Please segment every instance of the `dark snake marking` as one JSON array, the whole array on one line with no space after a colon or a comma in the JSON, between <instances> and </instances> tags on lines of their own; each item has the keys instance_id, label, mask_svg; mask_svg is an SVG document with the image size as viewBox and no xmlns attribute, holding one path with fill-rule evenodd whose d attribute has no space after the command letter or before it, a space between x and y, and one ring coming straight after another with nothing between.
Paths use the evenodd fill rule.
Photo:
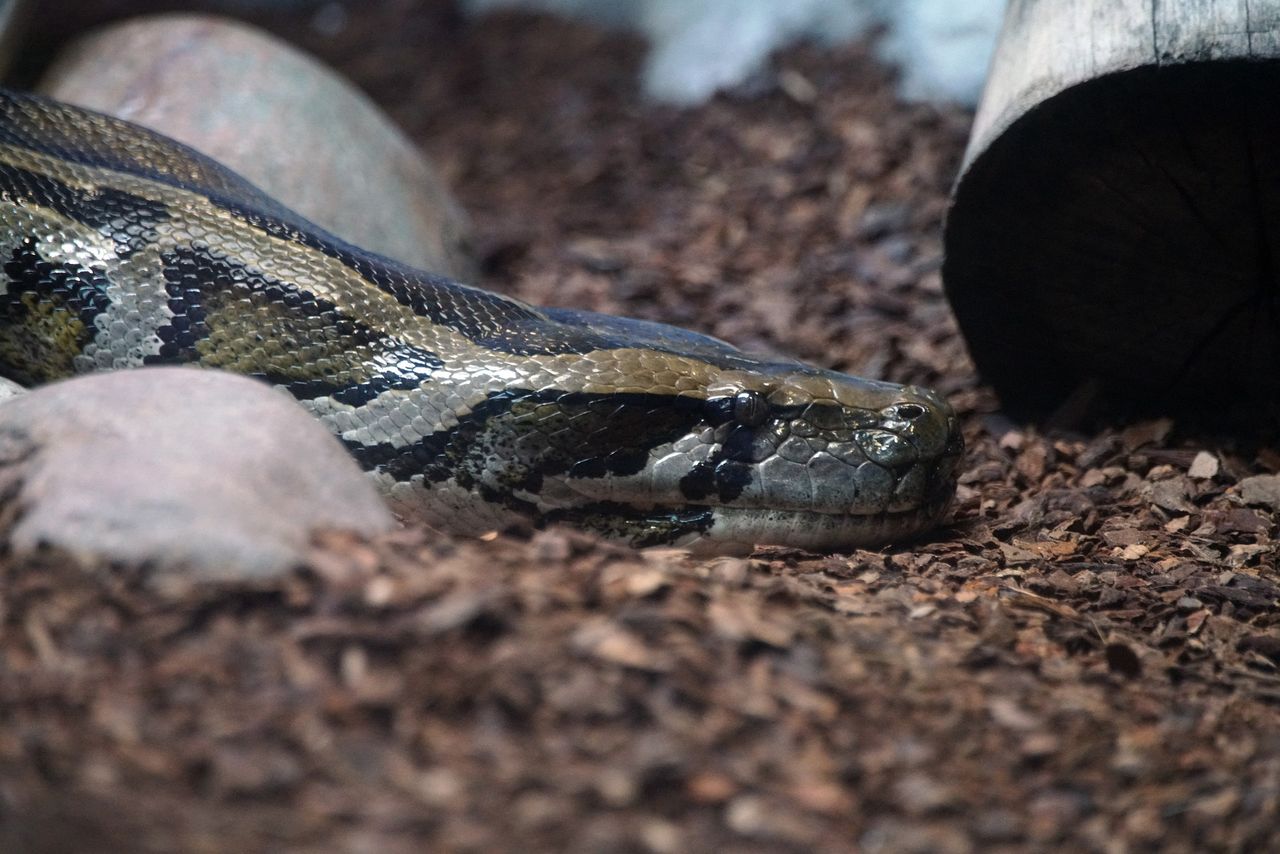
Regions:
<instances>
[{"instance_id":1,"label":"dark snake marking","mask_svg":"<svg viewBox=\"0 0 1280 854\"><path fill-rule=\"evenodd\" d=\"M32 240L26 239L15 248L3 268L9 285L0 299L0 359L14 379L25 384L34 384L58 378L71 372L71 358L93 340L98 330L93 320L110 304L106 278L99 272L74 263L55 264L41 257ZM33 332L40 324L32 315L41 314L45 326L53 323L60 331L60 340L52 341Z\"/></svg>"},{"instance_id":2,"label":"dark snake marking","mask_svg":"<svg viewBox=\"0 0 1280 854\"><path fill-rule=\"evenodd\" d=\"M480 481L481 464L491 460L494 454L506 452L511 463L502 478L508 488L538 491L544 476L563 474L571 478L597 478L607 474L631 475L643 470L650 450L681 436L704 419L704 404L700 400L661 395L629 394L607 395L569 392L510 389L490 396L459 418L456 427L436 432L409 446L347 444L363 467L383 470L402 480L421 473L428 481L440 482L456 476L465 487ZM546 440L535 455L521 455L518 448L505 447L506 439L521 423L537 430Z\"/></svg>"},{"instance_id":3,"label":"dark snake marking","mask_svg":"<svg viewBox=\"0 0 1280 854\"><path fill-rule=\"evenodd\" d=\"M117 257L125 259L153 244L158 235L155 227L169 217L168 209L162 204L112 187L99 188L90 193L79 191L52 177L38 174L12 165L0 163L0 180L4 185L21 187L25 197L42 199L45 204L67 217L87 225L113 240Z\"/></svg>"},{"instance_id":4,"label":"dark snake marking","mask_svg":"<svg viewBox=\"0 0 1280 854\"><path fill-rule=\"evenodd\" d=\"M172 322L156 331L164 343L153 363L190 363L212 355L198 352L202 342L210 341L210 323L255 311L268 316L281 335L292 336L311 350L287 370L262 364L250 374L283 387L301 400L329 396L348 406L361 406L389 390L411 390L427 380L445 363L433 353L405 344L345 315L335 304L291 283L280 281L198 242L169 249L161 254ZM305 369L318 365L321 355L338 368L317 376ZM366 354L360 362L351 357L357 350ZM238 315L227 309L239 301Z\"/></svg>"}]
</instances>

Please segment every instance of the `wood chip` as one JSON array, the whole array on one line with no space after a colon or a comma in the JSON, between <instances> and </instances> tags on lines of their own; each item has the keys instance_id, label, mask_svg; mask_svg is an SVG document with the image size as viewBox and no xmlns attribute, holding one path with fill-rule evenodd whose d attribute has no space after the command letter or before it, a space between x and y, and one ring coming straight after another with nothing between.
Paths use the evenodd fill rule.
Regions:
<instances>
[{"instance_id":1,"label":"wood chip","mask_svg":"<svg viewBox=\"0 0 1280 854\"><path fill-rule=\"evenodd\" d=\"M1201 451L1196 454L1188 470L1188 476L1194 479L1206 480L1216 477L1220 467L1218 458L1209 452Z\"/></svg>"},{"instance_id":2,"label":"wood chip","mask_svg":"<svg viewBox=\"0 0 1280 854\"><path fill-rule=\"evenodd\" d=\"M1280 475L1267 474L1249 477L1241 480L1238 486L1240 497L1246 504L1256 506L1264 506L1273 511L1280 512Z\"/></svg>"}]
</instances>

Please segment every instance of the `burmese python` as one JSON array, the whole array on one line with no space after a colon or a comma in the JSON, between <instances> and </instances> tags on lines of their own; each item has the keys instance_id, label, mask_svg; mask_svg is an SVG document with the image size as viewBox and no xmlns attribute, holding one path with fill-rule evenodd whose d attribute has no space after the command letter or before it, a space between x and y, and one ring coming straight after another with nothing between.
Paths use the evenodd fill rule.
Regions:
<instances>
[{"instance_id":1,"label":"burmese python","mask_svg":"<svg viewBox=\"0 0 1280 854\"><path fill-rule=\"evenodd\" d=\"M27 385L87 372L160 364L192 364L249 374L286 390L336 434L402 510L453 532L480 533L525 517L538 525L563 521L641 546L700 542L777 543L820 548L875 544L915 533L938 522L952 496L962 442L952 410L932 391L859 379L790 362L760 362L720 341L660 324L533 306L407 267L351 246L298 217L225 168L178 143L129 123L37 97L0 91L0 242L5 290L0 299L0 372Z\"/></svg>"}]
</instances>

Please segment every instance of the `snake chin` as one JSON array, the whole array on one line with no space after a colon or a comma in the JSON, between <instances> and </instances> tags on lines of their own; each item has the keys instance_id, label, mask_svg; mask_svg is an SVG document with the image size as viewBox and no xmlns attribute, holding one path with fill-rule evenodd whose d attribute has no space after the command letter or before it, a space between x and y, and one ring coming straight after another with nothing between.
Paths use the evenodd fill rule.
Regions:
<instances>
[{"instance_id":1,"label":"snake chin","mask_svg":"<svg viewBox=\"0 0 1280 854\"><path fill-rule=\"evenodd\" d=\"M782 545L819 552L835 552L861 548L877 548L892 542L912 541L938 526L947 516L954 502L954 484L942 488L925 504L913 510L872 514L835 513L816 511L706 505L686 505L674 508L641 508L618 504L598 504L544 517L544 523L565 523L588 529L605 539L622 542L634 547L675 547L700 555L743 555L763 545Z\"/></svg>"},{"instance_id":2,"label":"snake chin","mask_svg":"<svg viewBox=\"0 0 1280 854\"><path fill-rule=\"evenodd\" d=\"M910 511L872 515L842 515L808 511L782 511L736 508L715 508L715 523L707 534L692 537L678 545L695 554L739 554L753 550L760 545L780 544L816 552L846 551L857 548L873 548L914 539L937 527L947 515L951 505L949 501L940 506ZM762 540L760 531L773 532Z\"/></svg>"}]
</instances>

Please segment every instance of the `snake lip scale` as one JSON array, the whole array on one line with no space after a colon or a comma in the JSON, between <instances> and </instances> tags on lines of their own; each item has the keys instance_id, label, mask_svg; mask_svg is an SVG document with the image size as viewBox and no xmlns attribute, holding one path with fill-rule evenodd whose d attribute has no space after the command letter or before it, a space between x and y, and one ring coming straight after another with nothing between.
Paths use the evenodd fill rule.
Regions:
<instances>
[{"instance_id":1,"label":"snake lip scale","mask_svg":"<svg viewBox=\"0 0 1280 854\"><path fill-rule=\"evenodd\" d=\"M403 515L462 534L477 534L517 522L567 523L637 546L666 545L719 549L762 543L826 549L876 545L915 536L941 521L953 496L963 443L955 414L934 391L853 377L794 362L757 359L715 339L661 324L562 309L545 309L410 268L346 243L294 214L222 166L179 143L121 120L27 94L0 91L0 373L29 385L87 372L183 363L262 378L295 398L342 441Z\"/></svg>"}]
</instances>

